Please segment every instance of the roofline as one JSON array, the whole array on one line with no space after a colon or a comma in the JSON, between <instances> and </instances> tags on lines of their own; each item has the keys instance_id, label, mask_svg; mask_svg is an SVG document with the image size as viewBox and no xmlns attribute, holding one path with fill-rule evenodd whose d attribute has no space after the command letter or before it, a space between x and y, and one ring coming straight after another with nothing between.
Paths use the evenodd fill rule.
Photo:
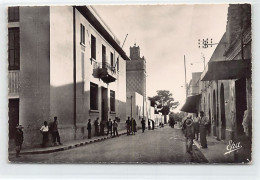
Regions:
<instances>
[{"instance_id":1,"label":"roofline","mask_svg":"<svg viewBox=\"0 0 260 180\"><path fill-rule=\"evenodd\" d=\"M124 60L130 60L130 59L126 54L124 51L116 41L110 34L103 26L98 20L95 16L89 9L87 6L75 6L76 9L88 20L91 24L106 40L120 55Z\"/></svg>"}]
</instances>

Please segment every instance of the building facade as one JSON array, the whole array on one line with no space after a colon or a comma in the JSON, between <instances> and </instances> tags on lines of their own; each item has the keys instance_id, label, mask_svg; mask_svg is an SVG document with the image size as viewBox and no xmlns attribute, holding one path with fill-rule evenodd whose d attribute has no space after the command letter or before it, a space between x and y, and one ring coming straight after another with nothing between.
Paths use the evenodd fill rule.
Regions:
<instances>
[{"instance_id":1,"label":"building facade","mask_svg":"<svg viewBox=\"0 0 260 180\"><path fill-rule=\"evenodd\" d=\"M234 153L234 162L246 162L251 159L252 126L252 79L251 66L252 62L251 47L252 38L251 35L251 5L247 4L230 4L228 10L228 14L226 30L209 61L204 71L201 75L201 81L199 89L201 98L193 98L193 101L189 101L189 97L188 97L184 106L185 108L189 104L194 106L199 104L199 108L195 112L204 111L206 116L209 118L211 124L210 135L214 137L218 140L222 140L226 142L233 141L241 143L242 147L247 147ZM189 112L191 110L183 108L184 111Z\"/></svg>"},{"instance_id":2,"label":"building facade","mask_svg":"<svg viewBox=\"0 0 260 180\"><path fill-rule=\"evenodd\" d=\"M10 7L8 12L9 18L8 28L9 52L8 63L9 61L9 91L8 95L9 101L9 126L10 140L12 141L16 124L21 124L24 126L25 146L36 146L41 143L41 138L39 130L44 121L51 122L54 116L58 117L61 139L65 141L85 138L87 133L87 122L90 118L93 123L96 118L106 122L109 118L116 119L119 121L119 129L124 128L125 123L119 120L126 118L126 60L130 60L124 52L115 36L109 29L91 6L53 6L51 7Z\"/></svg>"}]
</instances>

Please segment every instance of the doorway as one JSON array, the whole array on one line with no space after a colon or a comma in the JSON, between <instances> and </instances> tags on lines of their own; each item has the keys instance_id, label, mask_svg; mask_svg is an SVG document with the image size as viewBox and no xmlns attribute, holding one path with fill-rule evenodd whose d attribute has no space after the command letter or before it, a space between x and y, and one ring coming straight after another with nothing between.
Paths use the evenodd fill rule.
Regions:
<instances>
[{"instance_id":1,"label":"doorway","mask_svg":"<svg viewBox=\"0 0 260 180\"><path fill-rule=\"evenodd\" d=\"M214 127L213 132L213 136L217 136L219 134L217 133L218 127L217 113L216 110L217 112L216 107L216 94L214 89L213 94L213 117L214 121L213 119L214 123L213 121L214 124L213 129Z\"/></svg>"},{"instance_id":2,"label":"doorway","mask_svg":"<svg viewBox=\"0 0 260 180\"><path fill-rule=\"evenodd\" d=\"M244 135L243 125L242 127L242 125L244 112L247 108L246 91L246 78L242 78L236 81L235 80L235 85L236 103L236 114L237 136Z\"/></svg>"},{"instance_id":3,"label":"doorway","mask_svg":"<svg viewBox=\"0 0 260 180\"><path fill-rule=\"evenodd\" d=\"M16 130L16 125L20 124L19 123L19 99L9 99L9 106L8 104L9 108L9 139L14 139L15 134Z\"/></svg>"},{"instance_id":4,"label":"doorway","mask_svg":"<svg viewBox=\"0 0 260 180\"><path fill-rule=\"evenodd\" d=\"M107 88L103 87L101 87L101 92L102 90L101 94L102 102L101 101L102 105L101 114L102 121L106 121L104 122L108 121L108 93Z\"/></svg>"},{"instance_id":5,"label":"doorway","mask_svg":"<svg viewBox=\"0 0 260 180\"><path fill-rule=\"evenodd\" d=\"M208 96L208 113L209 123L207 127L208 135L212 134L211 133L211 107L210 94Z\"/></svg>"},{"instance_id":6,"label":"doorway","mask_svg":"<svg viewBox=\"0 0 260 180\"><path fill-rule=\"evenodd\" d=\"M220 103L221 119L221 139L225 139L226 123L225 112L225 108L224 93L224 86L225 85L221 84L220 93Z\"/></svg>"}]
</instances>

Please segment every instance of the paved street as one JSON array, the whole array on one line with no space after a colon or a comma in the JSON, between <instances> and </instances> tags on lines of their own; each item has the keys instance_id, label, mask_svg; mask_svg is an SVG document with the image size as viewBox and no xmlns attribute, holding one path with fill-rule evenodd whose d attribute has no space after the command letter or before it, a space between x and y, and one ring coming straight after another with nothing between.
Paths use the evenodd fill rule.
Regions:
<instances>
[{"instance_id":1,"label":"paved street","mask_svg":"<svg viewBox=\"0 0 260 180\"><path fill-rule=\"evenodd\" d=\"M131 163L139 162L146 163L160 162L167 163L177 163L184 162L191 163L189 162L197 163L202 162L207 162L202 155L198 149L194 146L193 154L191 155L185 152L185 140L182 133L180 129L173 129L167 126L166 127L148 131L146 130L143 134L140 129L135 135L128 136L124 135L117 138L113 138L103 141L94 143L84 146L69 150L58 152L46 154L28 155L23 155L19 158L15 158L14 156L10 156L10 161L15 162L23 162L27 163L31 162L50 163L95 163L99 162L110 163L108 162L116 163L120 162Z\"/></svg>"}]
</instances>

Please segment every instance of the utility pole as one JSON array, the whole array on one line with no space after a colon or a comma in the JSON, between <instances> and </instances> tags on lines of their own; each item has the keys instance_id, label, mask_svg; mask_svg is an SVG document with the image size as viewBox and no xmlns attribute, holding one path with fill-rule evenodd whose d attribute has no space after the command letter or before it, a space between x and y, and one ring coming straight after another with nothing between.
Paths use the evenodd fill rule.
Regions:
<instances>
[{"instance_id":1,"label":"utility pole","mask_svg":"<svg viewBox=\"0 0 260 180\"><path fill-rule=\"evenodd\" d=\"M185 54L184 56L184 63L185 77L185 85L186 97L187 99L187 87L186 74L186 65Z\"/></svg>"}]
</instances>

